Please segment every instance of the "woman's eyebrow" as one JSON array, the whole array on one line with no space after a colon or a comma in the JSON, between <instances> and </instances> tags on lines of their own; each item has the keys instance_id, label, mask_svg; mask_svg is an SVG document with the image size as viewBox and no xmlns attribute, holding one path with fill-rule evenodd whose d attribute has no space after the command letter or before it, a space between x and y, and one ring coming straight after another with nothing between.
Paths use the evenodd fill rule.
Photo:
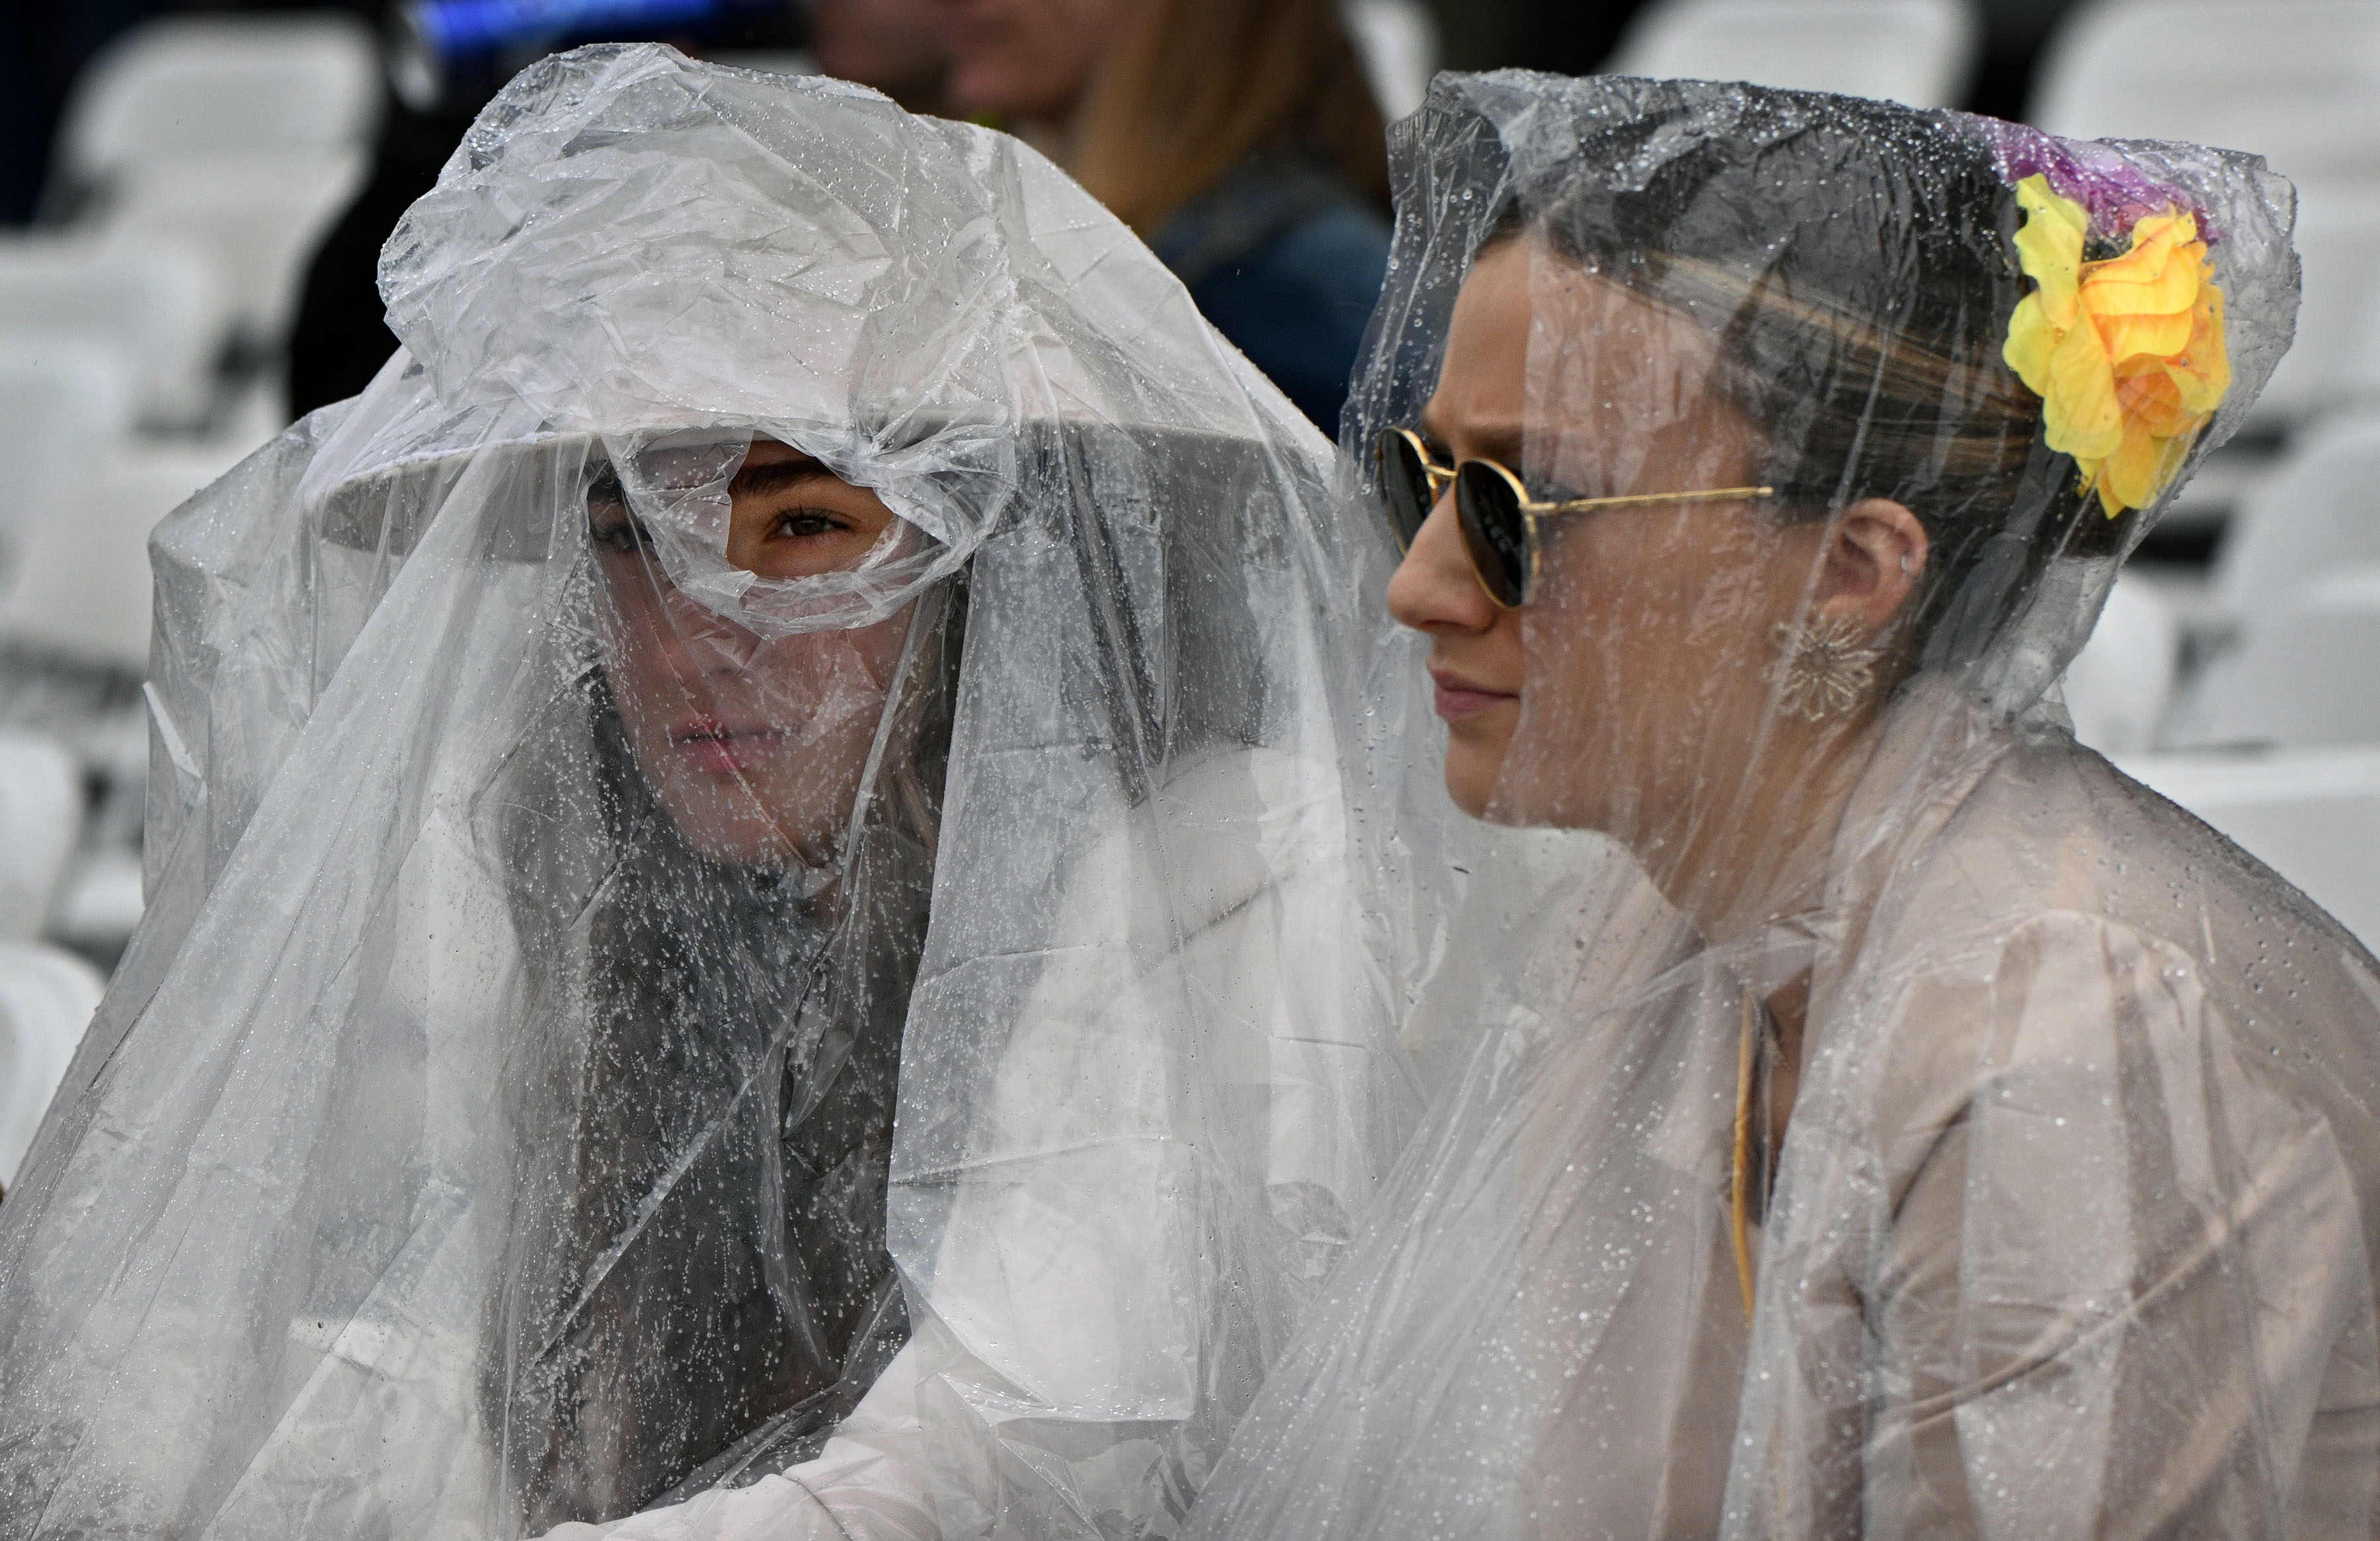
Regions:
<instances>
[{"instance_id":1,"label":"woman's eyebrow","mask_svg":"<svg viewBox=\"0 0 2380 1541\"><path fill-rule=\"evenodd\" d=\"M1525 434L1522 425L1515 423L1469 425L1463 436L1472 457L1493 460L1516 469L1524 449Z\"/></svg>"},{"instance_id":2,"label":"woman's eyebrow","mask_svg":"<svg viewBox=\"0 0 2380 1541\"><path fill-rule=\"evenodd\" d=\"M731 494L760 496L786 490L817 479L840 480L818 462L805 457L745 467L737 472L731 484Z\"/></svg>"},{"instance_id":3,"label":"woman's eyebrow","mask_svg":"<svg viewBox=\"0 0 2380 1541\"><path fill-rule=\"evenodd\" d=\"M1525 438L1524 431L1518 425L1508 425L1482 431L1475 431L1469 437L1478 457L1496 461L1516 470L1523 457Z\"/></svg>"},{"instance_id":4,"label":"woman's eyebrow","mask_svg":"<svg viewBox=\"0 0 2380 1541\"><path fill-rule=\"evenodd\" d=\"M1524 436L1523 425L1516 422L1495 424L1464 424L1462 436L1472 455L1516 466L1523 450ZM1438 419L1427 406L1419 415L1420 432L1427 443L1439 449L1451 448L1451 441L1446 425Z\"/></svg>"}]
</instances>

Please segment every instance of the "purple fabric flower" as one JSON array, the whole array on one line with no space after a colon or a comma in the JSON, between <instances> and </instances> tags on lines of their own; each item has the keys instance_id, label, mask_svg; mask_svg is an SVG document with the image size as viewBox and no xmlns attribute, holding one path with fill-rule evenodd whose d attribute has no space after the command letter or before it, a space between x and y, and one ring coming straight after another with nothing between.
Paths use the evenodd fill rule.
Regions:
<instances>
[{"instance_id":1,"label":"purple fabric flower","mask_svg":"<svg viewBox=\"0 0 2380 1541\"><path fill-rule=\"evenodd\" d=\"M2084 207L2094 234L2120 242L2141 217L2178 208L2193 215L2201 237L2211 244L2222 238L2210 224L2204 209L2182 190L2156 180L2116 150L2095 142L2061 140L2027 126L1991 119L1978 119L2000 176L2011 186L2032 175L2043 175L2053 190Z\"/></svg>"}]
</instances>

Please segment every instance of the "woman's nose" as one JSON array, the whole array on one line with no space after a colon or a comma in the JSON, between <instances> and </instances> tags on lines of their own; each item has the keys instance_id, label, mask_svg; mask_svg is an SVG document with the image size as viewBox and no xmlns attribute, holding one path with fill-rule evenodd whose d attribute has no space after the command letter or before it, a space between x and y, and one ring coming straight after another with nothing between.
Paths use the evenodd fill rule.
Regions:
<instances>
[{"instance_id":1,"label":"woman's nose","mask_svg":"<svg viewBox=\"0 0 2380 1541\"><path fill-rule=\"evenodd\" d=\"M698 601L672 587L664 587L661 640L665 650L682 665L709 673L739 672L748 667L762 640L747 629L722 616Z\"/></svg>"},{"instance_id":2,"label":"woman's nose","mask_svg":"<svg viewBox=\"0 0 2380 1541\"><path fill-rule=\"evenodd\" d=\"M1403 625L1428 633L1484 631L1493 625L1498 612L1473 572L1460 529L1451 487L1433 507L1387 588L1387 607L1392 618Z\"/></svg>"}]
</instances>

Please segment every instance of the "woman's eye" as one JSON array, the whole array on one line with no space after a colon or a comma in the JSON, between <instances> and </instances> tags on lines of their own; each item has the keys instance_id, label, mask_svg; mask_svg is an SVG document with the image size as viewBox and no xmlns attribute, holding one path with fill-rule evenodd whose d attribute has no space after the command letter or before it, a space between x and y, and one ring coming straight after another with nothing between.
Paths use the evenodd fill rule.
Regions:
<instances>
[{"instance_id":1,"label":"woman's eye","mask_svg":"<svg viewBox=\"0 0 2380 1541\"><path fill-rule=\"evenodd\" d=\"M780 536L796 538L809 538L842 532L851 528L844 521L825 514L809 511L797 511L783 516L775 531Z\"/></svg>"}]
</instances>

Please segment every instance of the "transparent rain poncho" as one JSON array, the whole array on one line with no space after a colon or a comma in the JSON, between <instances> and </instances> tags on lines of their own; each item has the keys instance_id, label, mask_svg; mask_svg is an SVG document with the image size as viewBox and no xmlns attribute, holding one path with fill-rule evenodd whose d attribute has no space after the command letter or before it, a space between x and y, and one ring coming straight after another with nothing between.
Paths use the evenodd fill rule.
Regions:
<instances>
[{"instance_id":1,"label":"transparent rain poncho","mask_svg":"<svg viewBox=\"0 0 2380 1541\"><path fill-rule=\"evenodd\" d=\"M1194 1538L2349 1536L2380 1524L2380 1355L2373 1294L2380 1219L2380 969L2344 930L2267 869L2071 740L2055 689L2130 551L2198 460L2237 424L2289 340L2297 291L2289 186L2252 156L2172 143L2069 143L1982 118L1727 84L1450 75L1391 136L1400 212L1393 263L1342 452L1368 459L1382 430L1413 429L1435 463L1500 461L1535 503L1641 497L1512 525L1526 602L1499 610L1475 581L1463 528L1466 467L1418 531L1390 602L1430 635L1448 730L1415 746L1486 820L1545 830L1524 865L1480 869L1411 1033L1466 1061L1197 1501Z\"/></svg>"},{"instance_id":2,"label":"transparent rain poncho","mask_svg":"<svg viewBox=\"0 0 2380 1541\"><path fill-rule=\"evenodd\" d=\"M1134 1535L1171 1530L1419 1107L1395 1036L1449 861L1433 770L1388 763L1421 698L1379 604L1392 543L1327 493L1329 449L1123 228L1034 152L990 130L909 117L871 91L704 67L646 46L582 50L533 67L493 103L385 249L382 283L404 349L364 394L302 422L160 528L150 913L0 1221L0 1535L512 1537L726 1491L773 1507L775 1535Z\"/></svg>"}]
</instances>

